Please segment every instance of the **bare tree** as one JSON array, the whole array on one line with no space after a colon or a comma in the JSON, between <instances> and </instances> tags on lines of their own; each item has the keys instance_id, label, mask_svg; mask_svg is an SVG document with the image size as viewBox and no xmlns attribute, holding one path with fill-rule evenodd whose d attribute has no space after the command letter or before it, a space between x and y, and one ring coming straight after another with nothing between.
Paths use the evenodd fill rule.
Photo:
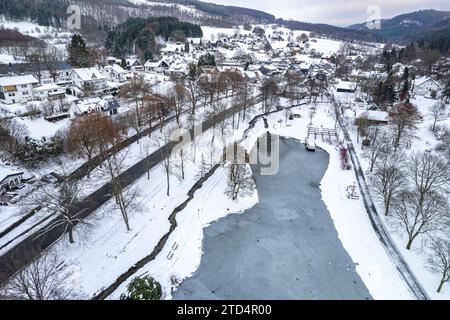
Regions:
<instances>
[{"instance_id":1,"label":"bare tree","mask_svg":"<svg viewBox=\"0 0 450 320\"><path fill-rule=\"evenodd\" d=\"M136 133L136 143L139 144L139 141L141 133L143 129L143 122L145 118L143 110L144 109L140 107L136 109L134 109L129 111L121 117L121 120L125 127L126 128L130 127L134 129Z\"/></svg>"},{"instance_id":2,"label":"bare tree","mask_svg":"<svg viewBox=\"0 0 450 320\"><path fill-rule=\"evenodd\" d=\"M242 164L230 163L228 170L228 183L227 188L225 192L227 196L231 198L232 200L236 200L240 195L242 197L253 194L255 186L252 178L252 174L247 164Z\"/></svg>"},{"instance_id":3,"label":"bare tree","mask_svg":"<svg viewBox=\"0 0 450 320\"><path fill-rule=\"evenodd\" d=\"M393 124L392 129L395 150L397 150L402 140L403 139L408 136L411 135L411 131L417 129L417 124L421 121L421 117L417 110L416 106L409 103L402 103L397 105L391 110L390 115Z\"/></svg>"},{"instance_id":4,"label":"bare tree","mask_svg":"<svg viewBox=\"0 0 450 320\"><path fill-rule=\"evenodd\" d=\"M195 113L197 105L201 98L200 93L200 86L198 80L190 78L186 80L185 85L186 91L186 95L191 104L191 107L192 113Z\"/></svg>"},{"instance_id":5,"label":"bare tree","mask_svg":"<svg viewBox=\"0 0 450 320\"><path fill-rule=\"evenodd\" d=\"M173 101L172 106L173 104L176 120L177 125L180 126L180 116L182 112L184 103L186 98L186 90L182 83L177 83L175 86L174 91L172 95L173 97Z\"/></svg>"},{"instance_id":6,"label":"bare tree","mask_svg":"<svg viewBox=\"0 0 450 320\"><path fill-rule=\"evenodd\" d=\"M115 140L103 140L99 141L98 146L99 152L99 156L102 162L99 166L99 170L107 176L110 181L112 196L114 197L128 231L130 231L129 216L129 208L132 207L135 211L139 210L139 205L137 201L140 192L138 188L131 188L125 189L120 176L125 167L125 160L127 157L127 149L120 152L113 149L111 153L109 148L112 143L114 147L121 138L118 125L111 124L111 135Z\"/></svg>"},{"instance_id":7,"label":"bare tree","mask_svg":"<svg viewBox=\"0 0 450 320\"><path fill-rule=\"evenodd\" d=\"M429 109L429 114L432 118L433 120L432 131L434 132L436 129L436 125L438 121L443 120L446 115L445 106L446 105L441 102L436 102L436 103L432 105Z\"/></svg>"},{"instance_id":8,"label":"bare tree","mask_svg":"<svg viewBox=\"0 0 450 320\"><path fill-rule=\"evenodd\" d=\"M450 166L442 157L425 152L423 153L416 153L411 156L407 163L406 175L411 183L414 186L419 198L419 202L422 204L428 193L435 191L436 192L440 192L442 188L447 186L450 182Z\"/></svg>"},{"instance_id":9,"label":"bare tree","mask_svg":"<svg viewBox=\"0 0 450 320\"><path fill-rule=\"evenodd\" d=\"M147 168L147 178L149 181L150 177L150 160L149 158L152 153L153 149L151 144L149 143L147 143L142 146L142 151L143 159L146 160Z\"/></svg>"},{"instance_id":10,"label":"bare tree","mask_svg":"<svg viewBox=\"0 0 450 320\"><path fill-rule=\"evenodd\" d=\"M376 126L369 129L367 135L368 140L369 139L370 143L370 147L366 150L365 155L369 160L370 164L370 172L372 172L375 164L379 158L381 156L390 152L391 147L389 141L389 137L380 127Z\"/></svg>"},{"instance_id":11,"label":"bare tree","mask_svg":"<svg viewBox=\"0 0 450 320\"><path fill-rule=\"evenodd\" d=\"M142 126L143 120L143 112L144 108L143 107L147 97L150 95L151 87L149 83L145 81L144 77L140 76L139 78L134 78L128 83L121 87L120 90L119 95L124 98L128 98L133 101L134 107L134 116L137 118L133 121L140 126ZM138 135L137 143L139 143L139 137Z\"/></svg>"},{"instance_id":12,"label":"bare tree","mask_svg":"<svg viewBox=\"0 0 450 320\"><path fill-rule=\"evenodd\" d=\"M157 102L149 96L145 96L142 111L143 120L147 125L149 129L148 132L149 137L151 136L152 130L151 130L153 122L158 116Z\"/></svg>"},{"instance_id":13,"label":"bare tree","mask_svg":"<svg viewBox=\"0 0 450 320\"><path fill-rule=\"evenodd\" d=\"M101 152L105 153L105 150L100 149L103 148L109 147L119 140L118 134L118 130L112 122L110 118L106 117L99 113L94 113L77 117L71 122L68 137L68 141L69 151L77 153L87 158L88 170L88 179L90 176L90 172L92 169L92 158Z\"/></svg>"},{"instance_id":14,"label":"bare tree","mask_svg":"<svg viewBox=\"0 0 450 320\"><path fill-rule=\"evenodd\" d=\"M81 193L84 187L76 181L67 179L66 179L59 183L56 189L51 186L41 183L38 192L34 193L31 199L32 204L44 208L44 212L48 212L56 218L41 231L42 234L48 233L56 228L62 227L63 229L68 235L70 243L75 243L73 235L74 228L77 224L82 223L83 213L84 209L80 206L81 202Z\"/></svg>"},{"instance_id":15,"label":"bare tree","mask_svg":"<svg viewBox=\"0 0 450 320\"><path fill-rule=\"evenodd\" d=\"M28 130L26 126L15 119L10 120L8 119L0 119L0 148L12 155L17 152L19 148L25 141L25 139L28 134Z\"/></svg>"},{"instance_id":16,"label":"bare tree","mask_svg":"<svg viewBox=\"0 0 450 320\"><path fill-rule=\"evenodd\" d=\"M380 158L380 162L375 166L375 170L371 178L371 189L378 195L382 197L385 210L384 212L386 216L389 214L390 205L393 198L395 198L402 189L405 184L405 180L404 167L403 163L404 155L399 153L385 153Z\"/></svg>"},{"instance_id":17,"label":"bare tree","mask_svg":"<svg viewBox=\"0 0 450 320\"><path fill-rule=\"evenodd\" d=\"M249 105L249 101L251 96L251 86L249 82L246 78L244 78L237 90L237 99L243 112L242 118L244 122L246 119L246 115L247 109Z\"/></svg>"},{"instance_id":18,"label":"bare tree","mask_svg":"<svg viewBox=\"0 0 450 320\"><path fill-rule=\"evenodd\" d=\"M406 247L409 251L414 240L418 235L427 233L441 228L448 219L449 211L447 199L438 193L433 191L429 192L422 202L418 193L409 191L402 191L394 200L391 205L392 207L393 216L405 230L408 236L408 241Z\"/></svg>"},{"instance_id":19,"label":"bare tree","mask_svg":"<svg viewBox=\"0 0 450 320\"><path fill-rule=\"evenodd\" d=\"M265 79L261 85L260 90L261 95L263 104L262 105L263 109L262 112L264 113L268 113L279 101L279 87L277 81L272 77L270 77Z\"/></svg>"},{"instance_id":20,"label":"bare tree","mask_svg":"<svg viewBox=\"0 0 450 320\"><path fill-rule=\"evenodd\" d=\"M170 177L174 171L174 165L172 159L172 150L171 146L174 146L176 142L173 141L171 135L171 130L166 130L156 142L158 147L158 151L161 155L163 159L162 162L166 176L166 181L167 185L166 192L167 196L170 196Z\"/></svg>"},{"instance_id":21,"label":"bare tree","mask_svg":"<svg viewBox=\"0 0 450 320\"><path fill-rule=\"evenodd\" d=\"M438 293L441 292L443 286L446 282L450 282L450 241L442 239L438 239L433 241L431 248L432 250L428 257L427 262L428 268L434 273L440 276L440 282L437 291Z\"/></svg>"},{"instance_id":22,"label":"bare tree","mask_svg":"<svg viewBox=\"0 0 450 320\"><path fill-rule=\"evenodd\" d=\"M299 101L301 97L301 86L303 79L302 75L298 72L292 71L286 73L286 77L285 94L286 96L289 100L291 105L294 105L294 103Z\"/></svg>"},{"instance_id":23,"label":"bare tree","mask_svg":"<svg viewBox=\"0 0 450 320\"><path fill-rule=\"evenodd\" d=\"M69 280L73 273L69 269L67 265L55 254L47 253L35 260L28 266L15 275L5 286L1 291L5 299L22 300L62 300L76 298L71 285L70 286Z\"/></svg>"}]
</instances>

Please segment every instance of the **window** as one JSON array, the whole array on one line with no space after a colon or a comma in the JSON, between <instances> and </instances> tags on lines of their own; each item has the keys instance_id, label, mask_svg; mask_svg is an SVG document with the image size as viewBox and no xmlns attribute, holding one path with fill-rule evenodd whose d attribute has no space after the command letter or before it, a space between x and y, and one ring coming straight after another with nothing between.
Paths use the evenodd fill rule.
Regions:
<instances>
[{"instance_id":1,"label":"window","mask_svg":"<svg viewBox=\"0 0 450 320\"><path fill-rule=\"evenodd\" d=\"M11 97L15 96L15 93L10 93L7 95Z\"/></svg>"},{"instance_id":2,"label":"window","mask_svg":"<svg viewBox=\"0 0 450 320\"><path fill-rule=\"evenodd\" d=\"M27 85L26 84L22 84L21 87L23 88L27 88Z\"/></svg>"},{"instance_id":3,"label":"window","mask_svg":"<svg viewBox=\"0 0 450 320\"><path fill-rule=\"evenodd\" d=\"M30 93L27 91L23 91L22 93L23 95L27 95Z\"/></svg>"}]
</instances>

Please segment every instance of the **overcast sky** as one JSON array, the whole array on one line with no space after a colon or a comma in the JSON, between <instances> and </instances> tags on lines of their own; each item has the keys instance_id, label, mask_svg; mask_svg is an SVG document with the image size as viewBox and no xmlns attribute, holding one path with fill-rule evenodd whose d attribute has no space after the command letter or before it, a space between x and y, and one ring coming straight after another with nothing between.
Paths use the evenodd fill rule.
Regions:
<instances>
[{"instance_id":1,"label":"overcast sky","mask_svg":"<svg viewBox=\"0 0 450 320\"><path fill-rule=\"evenodd\" d=\"M376 5L380 8L381 14L381 18L390 18L403 13L424 9L450 10L450 0L206 0L206 2L212 2L225 5L232 5L250 8L258 9L282 18L288 19L290 18L306 22L317 22L331 24L341 26L346 26L352 24L365 22L370 15L367 13L367 8L371 5Z\"/></svg>"}]
</instances>

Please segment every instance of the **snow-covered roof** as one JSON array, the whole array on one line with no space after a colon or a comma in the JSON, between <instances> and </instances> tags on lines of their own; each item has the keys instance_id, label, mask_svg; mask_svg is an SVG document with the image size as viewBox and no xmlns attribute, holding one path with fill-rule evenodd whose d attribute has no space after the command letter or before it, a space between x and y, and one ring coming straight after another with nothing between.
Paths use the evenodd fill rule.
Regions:
<instances>
[{"instance_id":1,"label":"snow-covered roof","mask_svg":"<svg viewBox=\"0 0 450 320\"><path fill-rule=\"evenodd\" d=\"M80 78L82 81L86 81L98 79L106 79L96 68L92 67L90 68L77 68L73 70Z\"/></svg>"},{"instance_id":2,"label":"snow-covered roof","mask_svg":"<svg viewBox=\"0 0 450 320\"><path fill-rule=\"evenodd\" d=\"M356 88L357 84L354 82L344 81L340 81L337 86L337 89L350 90L356 90Z\"/></svg>"},{"instance_id":3,"label":"snow-covered roof","mask_svg":"<svg viewBox=\"0 0 450 320\"><path fill-rule=\"evenodd\" d=\"M363 117L367 118L370 121L384 122L388 122L389 117L389 113L385 111L369 110L362 112L359 117L359 118Z\"/></svg>"},{"instance_id":4,"label":"snow-covered roof","mask_svg":"<svg viewBox=\"0 0 450 320\"><path fill-rule=\"evenodd\" d=\"M136 65L135 64L140 66L142 64L135 58L128 58L130 59L126 59L126 61L127 65L132 66Z\"/></svg>"},{"instance_id":5,"label":"snow-covered roof","mask_svg":"<svg viewBox=\"0 0 450 320\"><path fill-rule=\"evenodd\" d=\"M8 168L0 164L0 183L2 183L5 179L6 178L10 176L23 174L23 172L15 170L13 170L10 168Z\"/></svg>"},{"instance_id":6,"label":"snow-covered roof","mask_svg":"<svg viewBox=\"0 0 450 320\"><path fill-rule=\"evenodd\" d=\"M128 72L122 68L122 67L117 64L113 64L109 66L104 67L106 68L105 69L109 68L113 69L116 73L121 74Z\"/></svg>"},{"instance_id":7,"label":"snow-covered roof","mask_svg":"<svg viewBox=\"0 0 450 320\"><path fill-rule=\"evenodd\" d=\"M37 87L34 88L34 91L45 91L59 89L63 89L62 87L57 85L58 84L52 83L48 83L50 84L45 84L41 86Z\"/></svg>"},{"instance_id":8,"label":"snow-covered roof","mask_svg":"<svg viewBox=\"0 0 450 320\"><path fill-rule=\"evenodd\" d=\"M422 77L421 77L415 80L415 86L420 86L429 81L435 82L434 83L438 86L440 85L433 79L429 77L425 76L424 76Z\"/></svg>"},{"instance_id":9,"label":"snow-covered roof","mask_svg":"<svg viewBox=\"0 0 450 320\"><path fill-rule=\"evenodd\" d=\"M105 111L116 108L117 110L120 106L113 96L109 95L102 97L97 97L82 99L75 101L71 111L73 114L77 115L85 113L89 113L99 111Z\"/></svg>"},{"instance_id":10,"label":"snow-covered roof","mask_svg":"<svg viewBox=\"0 0 450 320\"><path fill-rule=\"evenodd\" d=\"M24 76L2 77L0 77L0 86L20 85L30 84L34 84L38 83L38 81L34 76L30 75L26 75Z\"/></svg>"}]
</instances>

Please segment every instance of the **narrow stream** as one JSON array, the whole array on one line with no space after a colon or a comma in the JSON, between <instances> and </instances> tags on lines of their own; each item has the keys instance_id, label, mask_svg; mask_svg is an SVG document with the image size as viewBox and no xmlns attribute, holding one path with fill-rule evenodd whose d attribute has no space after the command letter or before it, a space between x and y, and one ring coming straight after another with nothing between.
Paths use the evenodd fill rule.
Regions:
<instances>
[{"instance_id":1,"label":"narrow stream","mask_svg":"<svg viewBox=\"0 0 450 320\"><path fill-rule=\"evenodd\" d=\"M195 274L180 285L174 295L174 299L371 299L370 294L355 270L355 266L339 239L328 210L322 200L319 184L328 166L329 156L325 151L318 149L314 152L307 152L299 141L289 139L280 139L280 170L276 176L261 176L257 165L252 167L259 195L260 203L241 214L233 214L217 221L205 230L203 245L204 254L199 267Z\"/></svg>"}]
</instances>

